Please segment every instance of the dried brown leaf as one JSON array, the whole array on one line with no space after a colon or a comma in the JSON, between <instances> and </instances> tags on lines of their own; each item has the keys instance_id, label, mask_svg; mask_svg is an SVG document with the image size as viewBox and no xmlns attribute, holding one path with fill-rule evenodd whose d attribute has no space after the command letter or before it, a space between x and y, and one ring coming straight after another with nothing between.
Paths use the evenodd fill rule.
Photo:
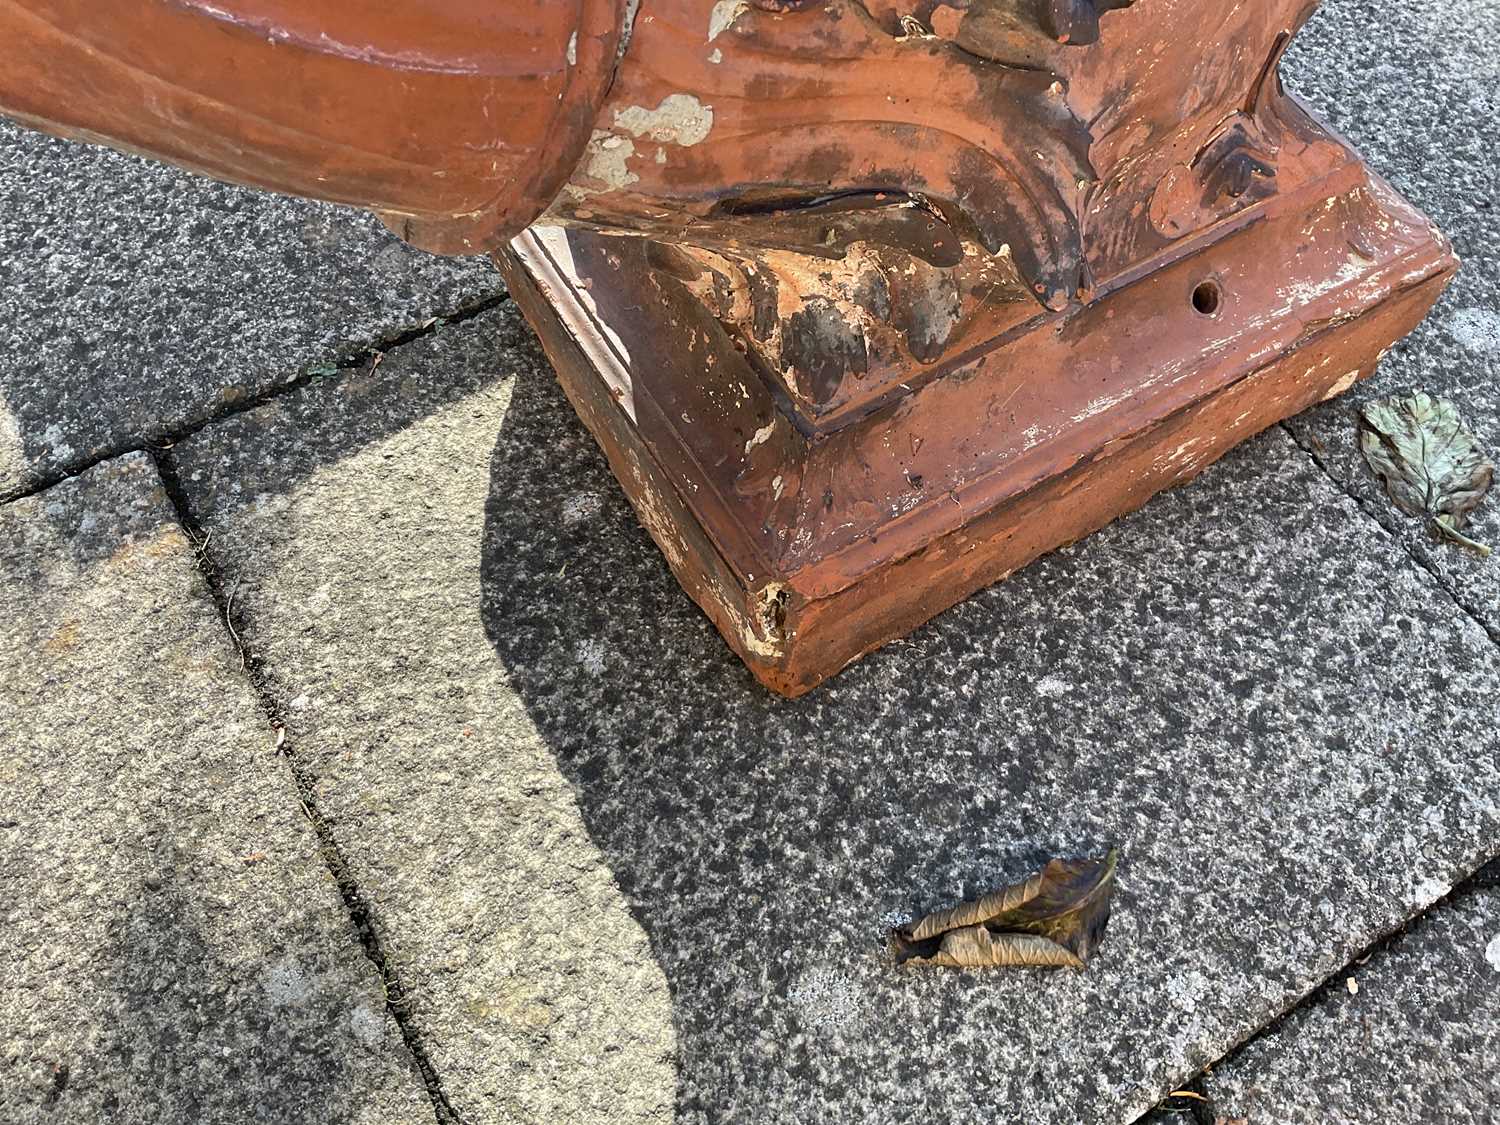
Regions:
<instances>
[{"instance_id":1,"label":"dried brown leaf","mask_svg":"<svg viewBox=\"0 0 1500 1125\"><path fill-rule=\"evenodd\" d=\"M952 967L1057 967L1083 969L1107 926L1118 852L1113 849L1103 860L1053 860L1038 874L969 902L932 914L892 933L896 961Z\"/></svg>"},{"instance_id":2,"label":"dried brown leaf","mask_svg":"<svg viewBox=\"0 0 1500 1125\"><path fill-rule=\"evenodd\" d=\"M1059 967L1081 969L1085 965L1077 956L1061 945L1047 938L1028 934L992 933L983 926L973 926L949 932L941 936L939 950L925 961L929 964L944 967Z\"/></svg>"},{"instance_id":3,"label":"dried brown leaf","mask_svg":"<svg viewBox=\"0 0 1500 1125\"><path fill-rule=\"evenodd\" d=\"M1043 874L1037 874L1019 883L1008 886L986 895L975 901L961 904L950 909L933 913L922 919L912 927L908 936L915 941L925 940L959 928L976 926L1021 907L1037 898L1041 892Z\"/></svg>"}]
</instances>

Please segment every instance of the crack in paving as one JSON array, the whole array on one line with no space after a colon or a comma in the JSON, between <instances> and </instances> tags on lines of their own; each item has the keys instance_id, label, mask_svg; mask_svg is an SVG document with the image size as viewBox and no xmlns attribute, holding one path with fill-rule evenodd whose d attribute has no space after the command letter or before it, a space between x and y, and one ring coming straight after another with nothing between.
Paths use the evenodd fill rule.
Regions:
<instances>
[{"instance_id":1,"label":"crack in paving","mask_svg":"<svg viewBox=\"0 0 1500 1125\"><path fill-rule=\"evenodd\" d=\"M1483 863L1425 909L1404 919L1391 929L1380 934L1301 998L1218 1058L1202 1067L1191 1080L1176 1087L1204 1096L1205 1100L1166 1098L1134 1120L1132 1124L1150 1120L1153 1114L1165 1111L1191 1114L1194 1125L1214 1125L1219 1119L1207 1083L1215 1068L1232 1063L1262 1040L1277 1034L1301 1011L1315 1007L1345 986L1344 982L1373 957L1382 953L1422 920L1463 902L1477 893L1500 886L1500 857L1494 857Z\"/></svg>"},{"instance_id":2,"label":"crack in paving","mask_svg":"<svg viewBox=\"0 0 1500 1125\"><path fill-rule=\"evenodd\" d=\"M177 520L193 546L196 564L206 583L254 693L276 737L277 750L287 764L300 805L318 840L319 852L341 895L355 939L381 979L387 1008L420 1075L433 1106L437 1125L466 1125L450 1102L421 1035L411 1020L410 995L398 971L390 962L374 923L373 912L358 885L330 825L318 806L314 778L285 734L285 709L278 697L263 658L250 651L244 641L245 624L233 608L234 591L227 588L226 576L207 550L209 537L192 514L188 498L168 451L151 447L149 451Z\"/></svg>"},{"instance_id":3,"label":"crack in paving","mask_svg":"<svg viewBox=\"0 0 1500 1125\"><path fill-rule=\"evenodd\" d=\"M1206 1100L1168 1096L1133 1121L1142 1123L1158 1113L1188 1114L1195 1125L1213 1125L1218 1119L1206 1081L1214 1068L1233 1061L1261 1039L1277 1033L1297 1012L1317 1006L1363 963L1401 937L1413 924L1482 889L1500 884L1500 855L1491 857L1443 896L1371 941L1302 997L1221 1056L1204 1066L1191 1080L1178 1085L1177 1089L1202 1096ZM1430 560L1411 549L1397 529L1386 522L1367 500L1354 493L1331 469L1317 449L1300 438L1286 420L1277 424L1301 451L1309 457L1317 469L1424 572L1467 618L1474 622L1496 646L1500 648L1500 635L1469 607Z\"/></svg>"},{"instance_id":4,"label":"crack in paving","mask_svg":"<svg viewBox=\"0 0 1500 1125\"><path fill-rule=\"evenodd\" d=\"M510 301L509 292L499 292L464 304L452 311L435 315L417 326L384 336L345 353L338 361L310 362L290 379L237 402L226 404L206 414L109 447L100 452L48 473L31 483L9 492L0 492L0 506L35 495L107 461L134 452L157 453L215 424L256 409L271 401L298 390L319 379L343 376L351 372L372 369L387 353L434 334L451 325L464 323Z\"/></svg>"}]
</instances>

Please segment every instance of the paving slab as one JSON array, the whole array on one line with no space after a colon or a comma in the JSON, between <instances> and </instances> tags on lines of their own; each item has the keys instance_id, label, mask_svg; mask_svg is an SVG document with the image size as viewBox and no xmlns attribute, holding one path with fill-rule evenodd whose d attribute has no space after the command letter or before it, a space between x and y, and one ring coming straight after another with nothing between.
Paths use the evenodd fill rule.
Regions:
<instances>
[{"instance_id":1,"label":"paving slab","mask_svg":"<svg viewBox=\"0 0 1500 1125\"><path fill-rule=\"evenodd\" d=\"M485 258L438 258L410 249L367 213L223 185L149 160L43 136L0 122L0 496L13 494L105 454L192 424L311 370L336 363L347 354L504 292L497 272Z\"/></svg>"},{"instance_id":2,"label":"paving slab","mask_svg":"<svg viewBox=\"0 0 1500 1125\"><path fill-rule=\"evenodd\" d=\"M385 950L412 996L411 1015L450 1103L466 1123L670 1121L674 1094L674 1028L668 982L585 824L575 793L493 649L480 610L489 462L519 368L535 380L538 361L515 308L508 305L398 350L370 376L324 381L200 433L172 450L172 462L244 617L243 632L285 705L289 740L316 779L317 798L373 914Z\"/></svg>"},{"instance_id":3,"label":"paving slab","mask_svg":"<svg viewBox=\"0 0 1500 1125\"><path fill-rule=\"evenodd\" d=\"M285 1123L431 1123L434 1108L385 1005L380 979L358 944L270 733L149 459L136 455L108 461L59 486L0 508L0 922L0 1119L10 1124L101 1122L122 1125Z\"/></svg>"},{"instance_id":4,"label":"paving slab","mask_svg":"<svg viewBox=\"0 0 1500 1125\"><path fill-rule=\"evenodd\" d=\"M1296 1001L1375 937L1430 903L1500 848L1500 740L1492 721L1500 652L1450 598L1279 430L1254 441L1195 483L969 601L796 703L759 690L674 582L509 309L395 352L374 375L318 385L196 435L171 453L191 505L237 591L246 633L287 705L299 746L391 946L419 989L417 1018L448 1091L477 1120L502 1120L518 986L563 1018L585 995L597 1006L625 986L605 980L623 955L655 1004L592 1012L631 1045L669 1018L676 1037L676 1117L688 1122L1129 1121ZM882 953L886 926L1033 871L1049 855L1097 854L1122 847L1121 887L1108 941L1087 974L911 972L892 969ZM552 928L585 916L604 955L590 962ZM438 384L474 389L436 411L422 400ZM567 908L580 879L602 905L590 913ZM537 1042L526 1066L578 1059ZM396 434L390 419L405 409L420 421ZM528 895L551 905L520 922ZM386 437L360 445L367 416Z\"/></svg>"},{"instance_id":5,"label":"paving slab","mask_svg":"<svg viewBox=\"0 0 1500 1125\"><path fill-rule=\"evenodd\" d=\"M1500 126L1500 0L1406 0L1393 4L1361 0L1327 0L1293 47L1284 68L1288 87L1304 95L1320 114L1357 145L1371 165L1424 210L1452 239L1464 265L1428 320L1409 339L1392 349L1377 375L1354 391L1291 422L1300 442L1317 451L1335 477L1433 568L1494 635L1500 638L1500 562L1430 540L1417 521L1396 511L1363 461L1356 443L1356 411L1368 399L1420 389L1451 398L1493 459L1500 463L1500 177L1496 170ZM1500 494L1475 514L1473 536L1500 548Z\"/></svg>"},{"instance_id":6,"label":"paving slab","mask_svg":"<svg viewBox=\"0 0 1500 1125\"><path fill-rule=\"evenodd\" d=\"M1500 869L1494 869L1475 887L1434 909L1347 977L1340 977L1319 1000L1252 1044L1204 1081L1218 1116L1257 1125L1492 1125L1500 1111Z\"/></svg>"}]
</instances>

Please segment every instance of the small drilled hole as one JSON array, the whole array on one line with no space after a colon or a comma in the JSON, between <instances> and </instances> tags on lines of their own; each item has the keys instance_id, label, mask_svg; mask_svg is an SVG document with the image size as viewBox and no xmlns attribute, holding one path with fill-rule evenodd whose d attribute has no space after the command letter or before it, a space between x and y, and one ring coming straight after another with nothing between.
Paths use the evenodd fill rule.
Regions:
<instances>
[{"instance_id":1,"label":"small drilled hole","mask_svg":"<svg viewBox=\"0 0 1500 1125\"><path fill-rule=\"evenodd\" d=\"M1212 316L1218 311L1221 303L1222 294L1218 285L1211 281L1206 281L1199 284L1192 293L1192 305L1198 313L1207 316Z\"/></svg>"}]
</instances>

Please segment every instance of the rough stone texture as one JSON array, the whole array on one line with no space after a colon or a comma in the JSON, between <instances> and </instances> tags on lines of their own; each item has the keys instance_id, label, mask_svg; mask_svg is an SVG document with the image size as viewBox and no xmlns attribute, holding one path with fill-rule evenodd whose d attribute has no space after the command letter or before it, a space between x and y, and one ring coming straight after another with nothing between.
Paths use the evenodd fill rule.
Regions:
<instances>
[{"instance_id":1,"label":"rough stone texture","mask_svg":"<svg viewBox=\"0 0 1500 1125\"><path fill-rule=\"evenodd\" d=\"M0 508L0 792L0 1120L17 1125L38 1122L176 1123L431 1122L433 1108L385 1005L379 977L362 953L253 695L148 458L135 455L108 462L39 495Z\"/></svg>"},{"instance_id":2,"label":"rough stone texture","mask_svg":"<svg viewBox=\"0 0 1500 1125\"><path fill-rule=\"evenodd\" d=\"M1431 912L1353 973L1358 993L1350 994L1341 975L1316 1005L1300 1011L1215 1072L1204 1085L1220 1116L1244 1117L1256 1125L1491 1125L1500 1111L1500 870L1495 870L1476 887Z\"/></svg>"},{"instance_id":3,"label":"rough stone texture","mask_svg":"<svg viewBox=\"0 0 1500 1125\"><path fill-rule=\"evenodd\" d=\"M1292 422L1301 444L1317 451L1335 477L1456 591L1466 607L1500 639L1500 565L1458 548L1432 542L1418 522L1395 509L1363 462L1356 443L1357 409L1369 398L1421 389L1451 398L1494 459L1500 462L1500 176L1495 172L1500 130L1500 0L1403 0L1398 4L1368 0L1328 0L1292 48L1285 69L1288 87L1303 94L1321 115L1354 142L1372 166L1424 210L1452 239L1464 262L1459 275L1422 328L1392 350L1378 375L1355 391ZM1475 514L1472 535L1500 548L1500 494Z\"/></svg>"},{"instance_id":4,"label":"rough stone texture","mask_svg":"<svg viewBox=\"0 0 1500 1125\"><path fill-rule=\"evenodd\" d=\"M491 646L480 611L489 457L504 419L517 366L535 381L537 363L514 307L505 306L395 352L373 375L322 382L202 432L173 450L173 461L244 613L246 636L277 685L299 760L316 774L318 800L372 909L387 953L413 996L412 1017L454 1110L468 1123L669 1121L674 1093L672 1008L666 979L590 835L572 789Z\"/></svg>"},{"instance_id":5,"label":"rough stone texture","mask_svg":"<svg viewBox=\"0 0 1500 1125\"><path fill-rule=\"evenodd\" d=\"M0 120L0 390L0 497L106 453L182 427L308 370L504 291L497 272L486 259L441 259L412 250L363 212L225 186L151 161L27 132Z\"/></svg>"},{"instance_id":6,"label":"rough stone texture","mask_svg":"<svg viewBox=\"0 0 1500 1125\"><path fill-rule=\"evenodd\" d=\"M1500 4L1328 0L1288 59L1288 81L1455 238L1466 267L1433 317L1366 387L1291 424L1336 480L1400 538L1388 538L1277 432L1252 444L1195 485L970 601L796 705L760 693L674 584L509 309L395 351L372 376L336 376L183 442L174 458L362 888L450 1098L469 1121L667 1119L799 1122L996 1119L1032 1123L1130 1120L1498 850L1494 648L1404 555L1415 552L1492 631L1500 630L1500 570L1426 539L1387 503L1354 450L1352 404L1416 385L1454 398L1491 450L1500 452L1500 276L1494 210ZM125 459L0 512L3 572L0 595L14 624L0 632L0 789L21 799L0 814L0 1119L49 1120L431 1120L384 1010L186 553L138 459ZM228 189L135 159L0 129L0 496L143 436L189 425L343 353L500 290L487 264L422 258L353 212ZM1252 1122L1326 1120L1361 1098L1426 1108L1429 1083L1448 1082L1448 1121L1483 1120L1496 1045L1475 942L1497 933L1492 893L1413 930L1449 934L1472 975L1433 975L1415 955L1408 983L1381 992L1372 961L1358 999L1330 995L1240 1056L1213 1088L1225 1109L1257 1090ZM1122 886L1110 935L1088 975L901 974L880 958L883 926L1029 871L1048 854L1095 852L1123 846ZM3 712L20 683L68 704ZM1297 1102L1299 1068L1326 1076L1327 1099ZM1429 1047L1472 1062L1456 1070L1410 1068ZM1500 500L1476 520L1476 536L1500 543ZM1381 1068L1354 1062L1373 1042Z\"/></svg>"},{"instance_id":7,"label":"rough stone texture","mask_svg":"<svg viewBox=\"0 0 1500 1125\"><path fill-rule=\"evenodd\" d=\"M608 862L668 981L677 1036L681 1121L793 1122L1003 1119L1030 1123L1127 1121L1285 1008L1377 935L1423 907L1499 848L1495 646L1280 430L1252 443L1195 484L982 594L795 704L762 692L676 586L535 352L508 313L402 350L372 378L325 384L203 433L174 451L187 490L239 592L251 639L279 680L328 807L420 995L422 1022L450 1093L491 1112L501 1070L483 1056L509 1046L484 1007L464 1009L460 997L508 1005L490 928L560 956L546 923L515 924L526 892L570 902L572 878L606 884L589 864ZM1121 886L1109 939L1087 975L899 972L882 959L884 926L1030 871L1049 854L1099 853L1112 842L1123 847ZM398 437L357 448L368 428L388 430L436 384L478 388ZM563 1009L581 992L611 996L582 977L543 977L535 995ZM508 403L483 377L518 371ZM588 857L566 876L545 874L563 853ZM448 902L468 891L467 934ZM548 967L540 956L515 971L520 982Z\"/></svg>"}]
</instances>

